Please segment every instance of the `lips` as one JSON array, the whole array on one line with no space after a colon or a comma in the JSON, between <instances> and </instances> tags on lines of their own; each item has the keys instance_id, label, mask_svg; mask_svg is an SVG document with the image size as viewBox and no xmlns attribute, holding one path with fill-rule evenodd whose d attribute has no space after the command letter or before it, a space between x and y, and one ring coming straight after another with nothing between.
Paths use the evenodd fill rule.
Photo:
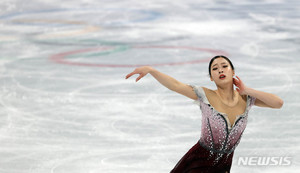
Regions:
<instances>
[{"instance_id":1,"label":"lips","mask_svg":"<svg viewBox=\"0 0 300 173\"><path fill-rule=\"evenodd\" d=\"M223 74L222 73L219 77L219 79L225 79L226 76Z\"/></svg>"}]
</instances>

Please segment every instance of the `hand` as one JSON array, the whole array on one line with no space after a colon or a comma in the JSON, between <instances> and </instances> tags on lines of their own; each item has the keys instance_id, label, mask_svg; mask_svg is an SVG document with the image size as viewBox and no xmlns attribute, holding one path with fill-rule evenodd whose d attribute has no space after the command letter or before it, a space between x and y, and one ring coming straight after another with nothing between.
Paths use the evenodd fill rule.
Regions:
<instances>
[{"instance_id":1,"label":"hand","mask_svg":"<svg viewBox=\"0 0 300 173\"><path fill-rule=\"evenodd\" d=\"M134 71L126 75L126 79L128 79L130 77L135 74L140 74L140 75L136 80L136 82L149 73L151 69L152 68L148 66L144 66L142 67L136 68Z\"/></svg>"},{"instance_id":2,"label":"hand","mask_svg":"<svg viewBox=\"0 0 300 173\"><path fill-rule=\"evenodd\" d=\"M239 93L241 95L246 95L247 94L246 90L247 92L247 88L240 78L237 76L236 75L237 79L235 78L233 78L233 83L237 88L236 89Z\"/></svg>"}]
</instances>

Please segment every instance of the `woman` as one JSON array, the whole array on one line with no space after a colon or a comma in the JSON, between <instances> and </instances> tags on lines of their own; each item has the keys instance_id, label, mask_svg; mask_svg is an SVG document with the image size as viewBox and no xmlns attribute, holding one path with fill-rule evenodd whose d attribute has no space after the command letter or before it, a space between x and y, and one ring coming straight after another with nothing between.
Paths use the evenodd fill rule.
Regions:
<instances>
[{"instance_id":1,"label":"woman","mask_svg":"<svg viewBox=\"0 0 300 173\"><path fill-rule=\"evenodd\" d=\"M171 90L181 94L198 102L202 113L202 123L200 140L189 150L177 164L171 173L198 173L202 172L213 173L229 173L231 167L234 150L239 143L240 140L247 123L248 112L253 105L262 107L281 108L283 104L283 100L273 94L255 90L246 86L238 76L234 79L235 74L234 67L230 60L224 56L220 55L212 58L209 64L209 70L210 80L215 82L217 89L213 90L207 88L185 84L167 75L162 73L151 67L145 66L137 68L126 76L126 79L135 74L141 75L135 80L137 81L149 73L164 86ZM234 91L234 85L237 87Z\"/></svg>"}]
</instances>

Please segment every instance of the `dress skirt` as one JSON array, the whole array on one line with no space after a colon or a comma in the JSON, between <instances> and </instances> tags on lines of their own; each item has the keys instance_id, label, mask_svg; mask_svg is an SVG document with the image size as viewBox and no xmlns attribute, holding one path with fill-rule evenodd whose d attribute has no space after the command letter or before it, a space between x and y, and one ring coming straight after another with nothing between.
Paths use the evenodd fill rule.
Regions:
<instances>
[{"instance_id":1,"label":"dress skirt","mask_svg":"<svg viewBox=\"0 0 300 173\"><path fill-rule=\"evenodd\" d=\"M230 154L224 153L225 154L216 153L212 152L205 148L201 146L199 142L197 142L181 159L170 173L227 173L225 172L230 173L231 163L232 165L232 159L234 152L228 153Z\"/></svg>"}]
</instances>

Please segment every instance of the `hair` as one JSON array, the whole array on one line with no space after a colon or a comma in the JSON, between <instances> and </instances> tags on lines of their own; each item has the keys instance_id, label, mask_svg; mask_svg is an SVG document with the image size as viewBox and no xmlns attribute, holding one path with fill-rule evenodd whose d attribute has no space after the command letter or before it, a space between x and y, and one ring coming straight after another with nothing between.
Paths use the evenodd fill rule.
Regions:
<instances>
[{"instance_id":1,"label":"hair","mask_svg":"<svg viewBox=\"0 0 300 173\"><path fill-rule=\"evenodd\" d=\"M223 58L228 61L233 71L234 69L234 67L231 61L225 56L221 55L218 55L214 57L210 60L209 67L209 75L211 78L211 66L214 60L218 58Z\"/></svg>"}]
</instances>

